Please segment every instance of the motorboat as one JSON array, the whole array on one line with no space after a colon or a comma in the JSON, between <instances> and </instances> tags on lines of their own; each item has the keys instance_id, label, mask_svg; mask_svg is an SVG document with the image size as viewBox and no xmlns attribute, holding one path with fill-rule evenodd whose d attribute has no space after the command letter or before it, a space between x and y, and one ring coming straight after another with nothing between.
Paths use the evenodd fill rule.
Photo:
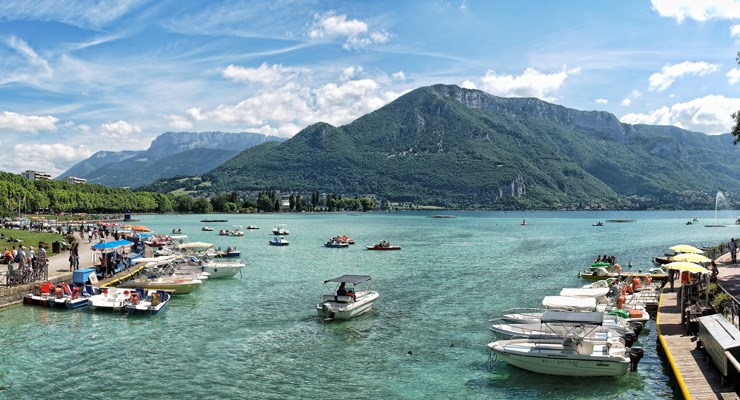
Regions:
<instances>
[{"instance_id":1,"label":"motorboat","mask_svg":"<svg viewBox=\"0 0 740 400\"><path fill-rule=\"evenodd\" d=\"M208 226L204 226L200 229L203 231L212 231L215 229L213 228Z\"/></svg>"},{"instance_id":2,"label":"motorboat","mask_svg":"<svg viewBox=\"0 0 740 400\"><path fill-rule=\"evenodd\" d=\"M499 340L489 343L488 347L495 355L511 365L536 373L565 376L623 376L629 371L636 371L639 362L643 355L643 349L635 347L629 349L619 337L612 335L610 331L595 332L602 324L604 316L599 313L564 313L553 312L543 314L541 320L542 324L560 324L568 327L566 335L553 337L533 337L522 339Z\"/></svg>"},{"instance_id":3,"label":"motorboat","mask_svg":"<svg viewBox=\"0 0 740 400\"><path fill-rule=\"evenodd\" d=\"M135 314L138 315L153 315L165 310L169 303L171 296L168 292L161 290L149 290L145 292L143 289L135 289L132 292L125 305L124 310L129 315Z\"/></svg>"},{"instance_id":4,"label":"motorboat","mask_svg":"<svg viewBox=\"0 0 740 400\"><path fill-rule=\"evenodd\" d=\"M36 283L32 292L25 295L23 299L24 304L35 305L52 308L73 309L87 306L91 295L96 294L96 288L89 286L81 288L71 284L62 283L57 285L50 281L40 283Z\"/></svg>"},{"instance_id":5,"label":"motorboat","mask_svg":"<svg viewBox=\"0 0 740 400\"><path fill-rule=\"evenodd\" d=\"M355 317L371 310L374 302L379 296L378 292L370 290L371 278L369 275L343 275L338 277L326 280L324 284L330 294L323 295L322 300L316 307L318 316L327 320L339 319L346 320Z\"/></svg>"},{"instance_id":6,"label":"motorboat","mask_svg":"<svg viewBox=\"0 0 740 400\"><path fill-rule=\"evenodd\" d=\"M162 290L169 291L177 295L190 293L201 285L203 281L194 277L178 275L176 276L164 276L152 278L145 276L129 280L118 285L118 288L141 288L147 290Z\"/></svg>"},{"instance_id":7,"label":"motorboat","mask_svg":"<svg viewBox=\"0 0 740 400\"><path fill-rule=\"evenodd\" d=\"M649 312L641 305L632 303L624 302L623 309L608 301L605 296L593 297L587 297L584 293L584 297L566 296L547 296L543 299L542 304L547 310L566 311L575 311L579 312L590 311L597 311L603 313L615 312L620 314L630 322L639 322L644 325L650 318ZM563 289L568 293L573 294L577 289Z\"/></svg>"},{"instance_id":8,"label":"motorboat","mask_svg":"<svg viewBox=\"0 0 740 400\"><path fill-rule=\"evenodd\" d=\"M275 235L289 235L289 231L287 229L287 225L283 224L278 224L272 229L272 233Z\"/></svg>"},{"instance_id":9,"label":"motorboat","mask_svg":"<svg viewBox=\"0 0 740 400\"><path fill-rule=\"evenodd\" d=\"M91 310L116 311L123 311L130 297L133 290L129 288L111 288L105 287L101 289L100 294L90 296L88 304Z\"/></svg>"},{"instance_id":10,"label":"motorboat","mask_svg":"<svg viewBox=\"0 0 740 400\"><path fill-rule=\"evenodd\" d=\"M382 251L387 250L401 250L401 246L396 245L392 245L388 242L384 240L371 246L366 246L367 250L378 250Z\"/></svg>"},{"instance_id":11,"label":"motorboat","mask_svg":"<svg viewBox=\"0 0 740 400\"><path fill-rule=\"evenodd\" d=\"M687 223L686 221L686 225L693 225L693 222L692 221L688 221Z\"/></svg>"},{"instance_id":12,"label":"motorboat","mask_svg":"<svg viewBox=\"0 0 740 400\"><path fill-rule=\"evenodd\" d=\"M289 243L287 239L281 236L275 236L269 241L267 242L271 245L278 246L285 246L289 245Z\"/></svg>"},{"instance_id":13,"label":"motorboat","mask_svg":"<svg viewBox=\"0 0 740 400\"><path fill-rule=\"evenodd\" d=\"M251 230L258 230L259 228L259 227L252 225L248 225L246 229Z\"/></svg>"},{"instance_id":14,"label":"motorboat","mask_svg":"<svg viewBox=\"0 0 740 400\"><path fill-rule=\"evenodd\" d=\"M241 253L239 249L233 248L229 246L225 251L217 250L213 254L218 257L229 258L237 258L241 256Z\"/></svg>"},{"instance_id":15,"label":"motorboat","mask_svg":"<svg viewBox=\"0 0 740 400\"><path fill-rule=\"evenodd\" d=\"M208 274L208 279L223 278L229 278L233 277L243 269L246 265L241 262L217 262L206 256L199 260L196 257L192 257L189 261L181 260L175 264L178 271L200 272Z\"/></svg>"},{"instance_id":16,"label":"motorboat","mask_svg":"<svg viewBox=\"0 0 740 400\"><path fill-rule=\"evenodd\" d=\"M488 328L495 334L498 339L503 339L541 337L565 337L570 331L570 325L579 321L585 318L589 321L596 320L601 321L596 329L590 333L595 336L608 334L609 329L617 335L625 340L625 344L629 347L637 340L637 335L634 329L628 324L622 325L611 323L604 323L604 314L596 312L575 313L552 311L546 311L539 321L526 323L509 323L500 319L492 320L493 324ZM560 321L549 323L542 323L542 317L546 320L554 320L556 316ZM551 315L556 312L558 315ZM569 321L567 323L563 322L565 320Z\"/></svg>"},{"instance_id":17,"label":"motorboat","mask_svg":"<svg viewBox=\"0 0 740 400\"><path fill-rule=\"evenodd\" d=\"M241 226L236 227L235 225L235 227L230 233L231 236L238 236L236 237L243 236L245 234Z\"/></svg>"},{"instance_id":18,"label":"motorboat","mask_svg":"<svg viewBox=\"0 0 740 400\"><path fill-rule=\"evenodd\" d=\"M512 324L541 324L541 318L544 313L549 311L564 312L568 311L549 310L540 308L527 308L523 309L509 309L504 311L501 317L496 320L492 320L491 322L499 320L503 323ZM635 321L631 321L621 316L610 313L602 313L604 316L602 322L602 326L610 328L615 327L617 330L630 329L634 332L636 336L639 336L644 327L643 323Z\"/></svg>"},{"instance_id":19,"label":"motorboat","mask_svg":"<svg viewBox=\"0 0 740 400\"><path fill-rule=\"evenodd\" d=\"M527 221L523 219L521 223L520 224L521 226L525 226L529 224L526 222Z\"/></svg>"},{"instance_id":20,"label":"motorboat","mask_svg":"<svg viewBox=\"0 0 740 400\"><path fill-rule=\"evenodd\" d=\"M229 236L231 234L229 230L225 229L222 229L217 233L221 236Z\"/></svg>"},{"instance_id":21,"label":"motorboat","mask_svg":"<svg viewBox=\"0 0 740 400\"><path fill-rule=\"evenodd\" d=\"M597 226L595 227L604 226L604 223L600 221L596 221L592 226Z\"/></svg>"},{"instance_id":22,"label":"motorboat","mask_svg":"<svg viewBox=\"0 0 740 400\"><path fill-rule=\"evenodd\" d=\"M331 239L341 242L346 243L350 245L354 245L355 244L355 240L350 237L346 235L338 235Z\"/></svg>"},{"instance_id":23,"label":"motorboat","mask_svg":"<svg viewBox=\"0 0 740 400\"><path fill-rule=\"evenodd\" d=\"M345 248L349 247L349 243L340 241L338 240L333 239L329 241L327 241L324 245L325 247L334 248Z\"/></svg>"}]
</instances>

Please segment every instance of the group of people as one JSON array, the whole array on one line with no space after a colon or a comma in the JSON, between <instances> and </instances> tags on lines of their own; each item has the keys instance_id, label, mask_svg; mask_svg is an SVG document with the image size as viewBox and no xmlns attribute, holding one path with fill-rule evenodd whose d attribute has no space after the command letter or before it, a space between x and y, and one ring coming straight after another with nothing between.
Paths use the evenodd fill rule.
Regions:
<instances>
[{"instance_id":1,"label":"group of people","mask_svg":"<svg viewBox=\"0 0 740 400\"><path fill-rule=\"evenodd\" d=\"M612 255L613 256L602 255L604 256L599 255L595 261L596 263L600 262L609 263L610 265L614 265L616 262L616 257Z\"/></svg>"},{"instance_id":2,"label":"group of people","mask_svg":"<svg viewBox=\"0 0 740 400\"><path fill-rule=\"evenodd\" d=\"M48 260L46 250L43 244L39 246L38 252L35 252L33 246L29 246L28 250L23 244L17 248L13 245L11 249L5 248L3 254L3 261L8 264L8 270L13 272L14 264L17 264L18 269L21 270L28 268L32 269L38 267L46 267Z\"/></svg>"}]
</instances>

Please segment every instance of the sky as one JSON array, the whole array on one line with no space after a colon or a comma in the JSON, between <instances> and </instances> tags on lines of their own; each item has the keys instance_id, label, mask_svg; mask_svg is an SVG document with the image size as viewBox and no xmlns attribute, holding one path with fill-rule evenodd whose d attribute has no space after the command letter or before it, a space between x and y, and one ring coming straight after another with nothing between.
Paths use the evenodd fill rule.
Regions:
<instances>
[{"instance_id":1,"label":"sky","mask_svg":"<svg viewBox=\"0 0 740 400\"><path fill-rule=\"evenodd\" d=\"M200 131L252 132L288 137L319 121L342 126L416 88L441 83L473 88L504 97L534 97L575 109L608 111L626 123L671 125L708 134L729 133L733 122L731 114L740 109L740 66L735 59L740 48L740 0L572 0L566 1L524 0L224 1L128 0L94 1L0 1L0 170L18 173L30 168L56 175L98 151L145 150L161 132Z\"/></svg>"}]
</instances>

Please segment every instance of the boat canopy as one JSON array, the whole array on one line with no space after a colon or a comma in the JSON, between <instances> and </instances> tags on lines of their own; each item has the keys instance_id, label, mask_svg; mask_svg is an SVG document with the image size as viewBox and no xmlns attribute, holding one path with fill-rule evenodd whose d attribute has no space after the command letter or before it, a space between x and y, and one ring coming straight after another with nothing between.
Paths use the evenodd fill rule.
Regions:
<instances>
[{"instance_id":1,"label":"boat canopy","mask_svg":"<svg viewBox=\"0 0 740 400\"><path fill-rule=\"evenodd\" d=\"M596 298L592 297L587 297L581 298L561 296L547 296L543 299L542 304L545 308L574 311L592 311L596 306Z\"/></svg>"},{"instance_id":2,"label":"boat canopy","mask_svg":"<svg viewBox=\"0 0 740 400\"><path fill-rule=\"evenodd\" d=\"M118 247L127 246L132 246L133 242L126 240L118 240L114 241L99 243L90 247L94 250L103 250L114 249Z\"/></svg>"},{"instance_id":3,"label":"boat canopy","mask_svg":"<svg viewBox=\"0 0 740 400\"><path fill-rule=\"evenodd\" d=\"M182 249L205 248L209 248L213 247L213 244L209 243L201 242L191 242L189 243L184 243L179 245L179 248Z\"/></svg>"},{"instance_id":4,"label":"boat canopy","mask_svg":"<svg viewBox=\"0 0 740 400\"><path fill-rule=\"evenodd\" d=\"M560 291L560 296L577 297L581 298L590 297L594 297L596 298L606 296L609 292L610 289L608 287L604 288L565 288Z\"/></svg>"},{"instance_id":5,"label":"boat canopy","mask_svg":"<svg viewBox=\"0 0 740 400\"><path fill-rule=\"evenodd\" d=\"M371 277L368 275L344 275L324 281L324 283L333 282L342 283L342 282L346 283L350 283L355 285L371 280Z\"/></svg>"},{"instance_id":6,"label":"boat canopy","mask_svg":"<svg viewBox=\"0 0 740 400\"><path fill-rule=\"evenodd\" d=\"M139 264L139 263L143 263L156 262L157 263L169 261L176 259L176 257L172 256L161 256L157 257L147 257L149 258L142 257L136 258L132 260L132 263Z\"/></svg>"},{"instance_id":7,"label":"boat canopy","mask_svg":"<svg viewBox=\"0 0 740 400\"><path fill-rule=\"evenodd\" d=\"M551 311L545 311L540 318L542 323L566 323L579 324L602 325L604 314L599 312L573 312Z\"/></svg>"}]
</instances>

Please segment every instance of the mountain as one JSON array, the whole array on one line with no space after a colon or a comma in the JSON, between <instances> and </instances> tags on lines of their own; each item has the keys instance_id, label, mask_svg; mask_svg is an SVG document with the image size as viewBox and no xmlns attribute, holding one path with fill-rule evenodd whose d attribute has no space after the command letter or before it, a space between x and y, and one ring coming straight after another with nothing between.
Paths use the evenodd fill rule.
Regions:
<instances>
[{"instance_id":1,"label":"mountain","mask_svg":"<svg viewBox=\"0 0 740 400\"><path fill-rule=\"evenodd\" d=\"M532 98L504 98L455 86L437 85L415 90L341 128L320 122L308 127L281 144L271 143L250 148L199 178L202 183L194 188L206 193L225 191L249 191L271 189L302 192L334 192L349 196L372 194L384 199L458 207L551 208L707 207L717 190L740 194L740 147L733 146L731 135L710 136L673 127L623 124L612 114L600 111L579 111ZM172 190L178 183L170 181L155 186Z\"/></svg>"},{"instance_id":2,"label":"mountain","mask_svg":"<svg viewBox=\"0 0 740 400\"><path fill-rule=\"evenodd\" d=\"M176 176L201 174L212 169L248 148L270 141L281 141L285 139L253 133L194 132L168 132L162 134L155 139L146 151L98 152L89 158L76 164L56 179L62 179L68 176L74 176L87 179L89 183L96 183L116 187L136 187L150 183L158 179Z\"/></svg>"}]
</instances>

